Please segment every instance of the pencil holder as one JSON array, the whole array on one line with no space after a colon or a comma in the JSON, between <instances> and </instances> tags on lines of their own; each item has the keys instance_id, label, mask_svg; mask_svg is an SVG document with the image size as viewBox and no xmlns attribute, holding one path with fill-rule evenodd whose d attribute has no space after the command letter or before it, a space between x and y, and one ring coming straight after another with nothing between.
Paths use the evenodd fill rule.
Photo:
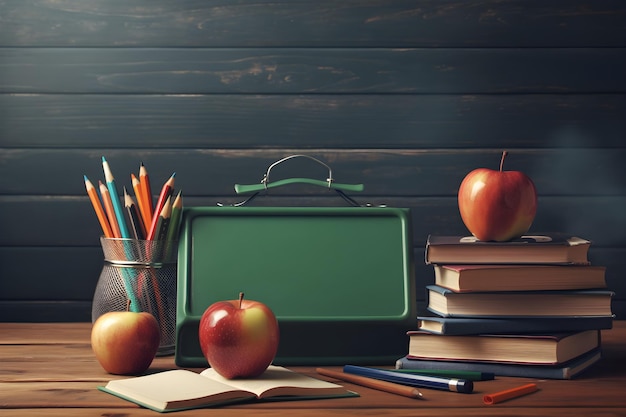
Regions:
<instances>
[{"instance_id":1,"label":"pencil holder","mask_svg":"<svg viewBox=\"0 0 626 417\"><path fill-rule=\"evenodd\" d=\"M104 258L104 264L95 290L92 307L92 322L105 313L113 311L121 311L150 312L157 320L161 330L161 340L157 355L163 356L174 353L175 341L177 254L178 243L174 241L154 240L143 240L100 237Z\"/></svg>"}]
</instances>

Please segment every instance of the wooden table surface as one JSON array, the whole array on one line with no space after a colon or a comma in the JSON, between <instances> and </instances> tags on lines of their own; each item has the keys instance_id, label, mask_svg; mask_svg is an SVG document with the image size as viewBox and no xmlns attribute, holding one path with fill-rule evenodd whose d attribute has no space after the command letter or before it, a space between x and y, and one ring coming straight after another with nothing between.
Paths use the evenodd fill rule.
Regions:
<instances>
[{"instance_id":1,"label":"wooden table surface","mask_svg":"<svg viewBox=\"0 0 626 417\"><path fill-rule=\"evenodd\" d=\"M473 395L423 389L425 400L414 400L345 383L341 384L361 394L358 398L243 404L218 408L184 411L173 414L183 416L270 416L274 415L297 416L459 416L484 416L488 415L511 416L626 416L626 321L615 321L613 329L603 331L604 359L575 380L538 380L523 378L499 377L492 381L476 382ZM99 391L95 388L116 377L103 371L92 353L89 341L90 323L0 323L0 416L56 416L60 417L85 416L154 416L159 414ZM488 406L482 403L482 395L520 385L529 382L537 383L540 390L530 395L499 404ZM155 358L149 372L175 368L173 356ZM293 367L298 371L317 377L312 367Z\"/></svg>"}]
</instances>

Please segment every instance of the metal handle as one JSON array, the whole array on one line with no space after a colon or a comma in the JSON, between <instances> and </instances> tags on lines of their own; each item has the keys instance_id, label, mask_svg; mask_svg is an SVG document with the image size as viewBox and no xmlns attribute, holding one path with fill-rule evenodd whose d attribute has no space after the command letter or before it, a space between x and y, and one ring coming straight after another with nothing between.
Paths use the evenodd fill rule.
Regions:
<instances>
[{"instance_id":1,"label":"metal handle","mask_svg":"<svg viewBox=\"0 0 626 417\"><path fill-rule=\"evenodd\" d=\"M238 194L263 191L271 188L278 187L289 184L300 183L316 185L326 187L330 189L351 191L358 192L363 191L363 184L347 184L335 183L332 176L332 171L330 167L318 159L308 155L297 154L285 157L273 163L269 166L260 183L261 184L253 184L249 185L235 184L235 190ZM292 178L284 179L272 182L269 181L271 170L281 163L294 158L307 158L325 167L328 171L328 176L325 181L308 178Z\"/></svg>"}]
</instances>

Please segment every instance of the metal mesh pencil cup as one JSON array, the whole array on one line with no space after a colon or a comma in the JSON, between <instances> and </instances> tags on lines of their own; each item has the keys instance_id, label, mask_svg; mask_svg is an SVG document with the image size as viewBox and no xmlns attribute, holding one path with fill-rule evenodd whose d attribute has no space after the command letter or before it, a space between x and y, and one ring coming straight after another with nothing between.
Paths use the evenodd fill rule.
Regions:
<instances>
[{"instance_id":1,"label":"metal mesh pencil cup","mask_svg":"<svg viewBox=\"0 0 626 417\"><path fill-rule=\"evenodd\" d=\"M104 255L104 264L95 290L92 307L92 323L105 312L118 311L138 311L151 313L158 321L161 331L161 340L157 355L169 355L174 353L175 342L177 255L178 242L159 240L143 240L101 237L101 244Z\"/></svg>"}]
</instances>

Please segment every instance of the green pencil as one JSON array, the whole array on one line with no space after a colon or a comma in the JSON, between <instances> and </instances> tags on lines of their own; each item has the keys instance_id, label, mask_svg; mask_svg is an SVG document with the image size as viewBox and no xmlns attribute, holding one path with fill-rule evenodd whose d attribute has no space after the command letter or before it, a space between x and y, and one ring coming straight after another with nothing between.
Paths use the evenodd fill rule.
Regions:
<instances>
[{"instance_id":1,"label":"green pencil","mask_svg":"<svg viewBox=\"0 0 626 417\"><path fill-rule=\"evenodd\" d=\"M495 377L494 373L474 371L448 370L419 369L418 369L392 369L393 372L415 374L422 375L437 376L470 380L475 381L493 380Z\"/></svg>"}]
</instances>

